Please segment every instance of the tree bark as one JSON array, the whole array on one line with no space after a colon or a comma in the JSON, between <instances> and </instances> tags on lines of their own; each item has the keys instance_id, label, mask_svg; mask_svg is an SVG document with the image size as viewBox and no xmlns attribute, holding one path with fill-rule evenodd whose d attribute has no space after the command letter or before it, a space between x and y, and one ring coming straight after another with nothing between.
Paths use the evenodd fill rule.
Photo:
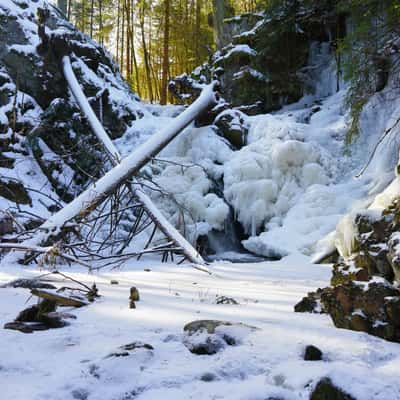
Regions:
<instances>
[{"instance_id":1,"label":"tree bark","mask_svg":"<svg viewBox=\"0 0 400 400\"><path fill-rule=\"evenodd\" d=\"M196 8L195 29L195 60L196 66L201 64L200 51L201 31L201 14L202 0L196 0Z\"/></svg>"},{"instance_id":2,"label":"tree bark","mask_svg":"<svg viewBox=\"0 0 400 400\"><path fill-rule=\"evenodd\" d=\"M141 37L142 43L143 55L145 66L146 78L148 89L148 94L150 102L153 102L154 99L152 87L151 76L149 57L147 49L147 45L145 35L145 11L144 2L142 2L140 9L140 18Z\"/></svg>"},{"instance_id":3,"label":"tree bark","mask_svg":"<svg viewBox=\"0 0 400 400\"><path fill-rule=\"evenodd\" d=\"M63 296L56 293L38 289L32 289L31 294L41 298L53 301L59 305L59 306L76 307L80 307L88 305L89 303L70 297Z\"/></svg>"},{"instance_id":4,"label":"tree bark","mask_svg":"<svg viewBox=\"0 0 400 400\"><path fill-rule=\"evenodd\" d=\"M223 46L223 22L225 14L225 0L213 0L213 19L214 27L216 42L217 49L220 50Z\"/></svg>"},{"instance_id":5,"label":"tree bark","mask_svg":"<svg viewBox=\"0 0 400 400\"><path fill-rule=\"evenodd\" d=\"M169 41L170 7L170 0L164 0L165 11L164 14L164 31L163 54L162 71L161 94L160 103L164 106L167 102L168 83L169 65Z\"/></svg>"},{"instance_id":6,"label":"tree bark","mask_svg":"<svg viewBox=\"0 0 400 400\"><path fill-rule=\"evenodd\" d=\"M57 0L57 6L64 15L67 16L67 0Z\"/></svg>"}]
</instances>

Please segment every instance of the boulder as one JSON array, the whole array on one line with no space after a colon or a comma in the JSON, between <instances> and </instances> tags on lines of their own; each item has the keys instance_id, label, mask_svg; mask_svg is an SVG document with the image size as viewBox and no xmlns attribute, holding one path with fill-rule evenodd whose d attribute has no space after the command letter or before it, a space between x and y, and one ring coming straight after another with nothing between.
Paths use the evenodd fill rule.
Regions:
<instances>
[{"instance_id":1,"label":"boulder","mask_svg":"<svg viewBox=\"0 0 400 400\"><path fill-rule=\"evenodd\" d=\"M378 281L375 280L364 284L355 282L350 282L333 287L324 289L321 296L321 300L324 307L327 312L331 317L336 327L341 328L365 332L385 339L391 341L400 342L400 330L399 325L400 319L396 314L400 298L400 291L384 280Z\"/></svg>"},{"instance_id":2,"label":"boulder","mask_svg":"<svg viewBox=\"0 0 400 400\"><path fill-rule=\"evenodd\" d=\"M356 267L354 263L337 262L333 267L331 281L331 285L334 286L346 283L353 281L362 281L367 282L372 276L369 272L368 268Z\"/></svg>"},{"instance_id":3,"label":"boulder","mask_svg":"<svg viewBox=\"0 0 400 400\"><path fill-rule=\"evenodd\" d=\"M400 237L397 232L396 232L391 235L389 240L388 243L388 252L387 257L393 272L394 278L397 282L400 282L400 256L398 250L400 242Z\"/></svg>"},{"instance_id":4,"label":"boulder","mask_svg":"<svg viewBox=\"0 0 400 400\"><path fill-rule=\"evenodd\" d=\"M241 112L237 110L227 110L219 114L215 120L214 123L218 129L218 133L226 139L234 148L239 149L245 145L248 131L248 127L246 121L246 116Z\"/></svg>"},{"instance_id":5,"label":"boulder","mask_svg":"<svg viewBox=\"0 0 400 400\"><path fill-rule=\"evenodd\" d=\"M244 324L226 321L210 320L198 320L186 324L184 328L185 335L183 341L188 350L194 354L201 355L212 355L222 350L227 346L232 346L240 344L243 337L257 329L257 328Z\"/></svg>"},{"instance_id":6,"label":"boulder","mask_svg":"<svg viewBox=\"0 0 400 400\"><path fill-rule=\"evenodd\" d=\"M154 350L154 347L149 344L138 341L136 341L119 347L117 351L111 353L104 358L119 357L125 357L129 356L133 352L140 350L150 351Z\"/></svg>"},{"instance_id":7,"label":"boulder","mask_svg":"<svg viewBox=\"0 0 400 400\"><path fill-rule=\"evenodd\" d=\"M39 303L21 311L13 322L7 323L4 325L4 329L18 330L23 333L31 333L35 331L39 331L63 327L67 325L67 321L64 321L63 317L70 317L72 316L67 316L56 313L57 304L53 301L45 299Z\"/></svg>"},{"instance_id":8,"label":"boulder","mask_svg":"<svg viewBox=\"0 0 400 400\"><path fill-rule=\"evenodd\" d=\"M333 383L329 378L322 378L317 384L310 397L310 400L354 400L356 399L335 385Z\"/></svg>"},{"instance_id":9,"label":"boulder","mask_svg":"<svg viewBox=\"0 0 400 400\"><path fill-rule=\"evenodd\" d=\"M301 300L294 306L294 311L297 312L302 312L316 313L320 314L325 312L320 301L321 297L322 289L319 289L315 292L310 292Z\"/></svg>"},{"instance_id":10,"label":"boulder","mask_svg":"<svg viewBox=\"0 0 400 400\"><path fill-rule=\"evenodd\" d=\"M320 299L322 309L328 313L336 327L367 333L394 342L400 342L400 291L398 287L400 280L400 254L399 250L400 238L398 231L400 227L400 199L395 199L383 212L369 209L348 216L338 225L337 238L337 245L345 259L341 258L333 267L331 282L331 286L319 290L315 293L310 293L295 306L295 311L301 311L314 312Z\"/></svg>"},{"instance_id":11,"label":"boulder","mask_svg":"<svg viewBox=\"0 0 400 400\"><path fill-rule=\"evenodd\" d=\"M79 31L60 14L55 7L42 8L42 2L30 1L9 1L0 7L0 106L4 112L0 125L0 167L13 169L20 165L13 161L33 154L36 162L56 193L53 198L68 202L79 194L92 177L96 178L104 174L105 154L69 92L60 62L64 55L70 55L74 71L86 96L112 138L120 137L134 121L144 115L144 109L119 73L118 66L104 48ZM25 180L20 182L0 179L0 196L17 203L35 206L44 199L35 196L31 197ZM18 176L11 171L10 176ZM24 224L26 220L16 222Z\"/></svg>"},{"instance_id":12,"label":"boulder","mask_svg":"<svg viewBox=\"0 0 400 400\"><path fill-rule=\"evenodd\" d=\"M5 179L0 179L0 196L5 198L18 204L26 204L31 205L32 203L31 197L29 195L27 190L24 186L23 183L15 180Z\"/></svg>"},{"instance_id":13,"label":"boulder","mask_svg":"<svg viewBox=\"0 0 400 400\"><path fill-rule=\"evenodd\" d=\"M321 350L315 346L311 345L307 345L304 351L304 360L307 361L318 361L322 360L322 358L323 354Z\"/></svg>"}]
</instances>

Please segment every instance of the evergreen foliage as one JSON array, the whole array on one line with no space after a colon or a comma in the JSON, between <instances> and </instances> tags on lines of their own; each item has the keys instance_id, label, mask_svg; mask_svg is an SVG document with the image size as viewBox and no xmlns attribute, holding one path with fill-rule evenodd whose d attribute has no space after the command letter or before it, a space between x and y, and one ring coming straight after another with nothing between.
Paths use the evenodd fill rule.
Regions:
<instances>
[{"instance_id":1,"label":"evergreen foliage","mask_svg":"<svg viewBox=\"0 0 400 400\"><path fill-rule=\"evenodd\" d=\"M400 33L400 3L395 0L341 0L338 4L338 11L345 13L348 17L348 27L346 36L339 42L339 50L343 55L344 79L350 82L350 88L347 100L351 110L352 123L348 133L347 142L351 143L358 134L359 126L359 120L363 107L371 95L383 89L386 85L390 70L398 70L400 64L393 55L397 52L396 48Z\"/></svg>"}]
</instances>

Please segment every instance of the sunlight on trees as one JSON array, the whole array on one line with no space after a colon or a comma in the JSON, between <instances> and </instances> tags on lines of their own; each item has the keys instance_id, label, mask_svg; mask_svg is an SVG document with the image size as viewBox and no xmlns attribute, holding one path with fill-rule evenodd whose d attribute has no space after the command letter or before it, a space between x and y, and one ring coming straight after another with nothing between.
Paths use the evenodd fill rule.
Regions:
<instances>
[{"instance_id":1,"label":"sunlight on trees","mask_svg":"<svg viewBox=\"0 0 400 400\"><path fill-rule=\"evenodd\" d=\"M192 70L207 60L216 47L216 38L223 19L240 13L262 11L267 4L267 0L98 0L54 0L54 2L75 26L106 47L114 56L118 62L121 72L131 86L143 99L164 104L174 101L168 96L167 85L170 78Z\"/></svg>"}]
</instances>

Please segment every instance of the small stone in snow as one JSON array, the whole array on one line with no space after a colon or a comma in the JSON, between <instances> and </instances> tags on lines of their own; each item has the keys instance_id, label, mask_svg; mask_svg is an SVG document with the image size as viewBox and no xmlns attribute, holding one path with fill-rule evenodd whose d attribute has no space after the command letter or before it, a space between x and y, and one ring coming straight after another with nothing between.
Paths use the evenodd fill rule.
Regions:
<instances>
[{"instance_id":1,"label":"small stone in snow","mask_svg":"<svg viewBox=\"0 0 400 400\"><path fill-rule=\"evenodd\" d=\"M139 301L140 299L139 292L137 288L135 287L131 287L130 290L130 297L129 297L131 301Z\"/></svg>"},{"instance_id":2,"label":"small stone in snow","mask_svg":"<svg viewBox=\"0 0 400 400\"><path fill-rule=\"evenodd\" d=\"M304 360L309 361L318 361L322 360L322 355L323 355L322 351L315 346L311 345L307 345L309 346L306 346L304 354Z\"/></svg>"},{"instance_id":3,"label":"small stone in snow","mask_svg":"<svg viewBox=\"0 0 400 400\"><path fill-rule=\"evenodd\" d=\"M223 296L217 296L215 302L217 304L227 304L238 305L239 303L234 299L229 297Z\"/></svg>"},{"instance_id":4,"label":"small stone in snow","mask_svg":"<svg viewBox=\"0 0 400 400\"><path fill-rule=\"evenodd\" d=\"M206 372L208 373L204 373L200 378L201 381L206 382L211 382L216 380L216 375L212 373Z\"/></svg>"}]
</instances>

